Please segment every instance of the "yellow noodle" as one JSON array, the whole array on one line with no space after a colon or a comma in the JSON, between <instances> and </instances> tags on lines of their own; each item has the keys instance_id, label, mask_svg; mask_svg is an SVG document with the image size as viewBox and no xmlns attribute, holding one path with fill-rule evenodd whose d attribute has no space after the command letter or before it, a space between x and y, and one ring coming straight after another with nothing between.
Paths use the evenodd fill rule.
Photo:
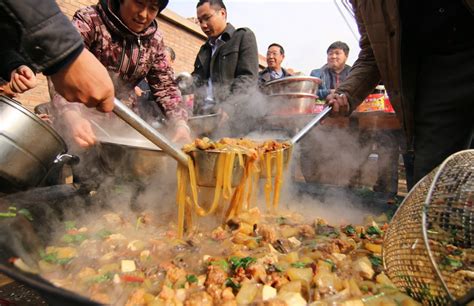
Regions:
<instances>
[{"instance_id":1,"label":"yellow noodle","mask_svg":"<svg viewBox=\"0 0 474 306\"><path fill-rule=\"evenodd\" d=\"M272 155L270 151L262 155L263 156L266 168L266 182L264 188L265 193L266 205L267 209L270 210L271 206L271 200L272 180L272 175L271 177L272 169L271 164Z\"/></svg>"},{"instance_id":2,"label":"yellow noodle","mask_svg":"<svg viewBox=\"0 0 474 306\"><path fill-rule=\"evenodd\" d=\"M274 193L273 204L273 208L275 211L278 207L278 206L280 195L280 191L282 183L283 163L283 149L280 149L276 151L276 164L275 162L276 170L275 176Z\"/></svg>"},{"instance_id":3,"label":"yellow noodle","mask_svg":"<svg viewBox=\"0 0 474 306\"><path fill-rule=\"evenodd\" d=\"M185 210L186 184L185 180L186 170L183 166L179 165L178 168L178 173L177 177L178 189L177 197L178 209L178 227L177 234L178 238L182 238L184 233L184 218Z\"/></svg>"}]
</instances>

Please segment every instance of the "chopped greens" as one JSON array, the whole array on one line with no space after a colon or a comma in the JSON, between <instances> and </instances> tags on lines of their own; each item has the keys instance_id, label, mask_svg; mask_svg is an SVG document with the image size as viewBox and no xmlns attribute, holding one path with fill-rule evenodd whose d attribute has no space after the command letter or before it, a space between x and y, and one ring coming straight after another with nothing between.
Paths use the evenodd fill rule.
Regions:
<instances>
[{"instance_id":1,"label":"chopped greens","mask_svg":"<svg viewBox=\"0 0 474 306\"><path fill-rule=\"evenodd\" d=\"M196 275L192 274L188 275L186 277L187 282L192 283L197 283L198 281L198 279Z\"/></svg>"},{"instance_id":2,"label":"chopped greens","mask_svg":"<svg viewBox=\"0 0 474 306\"><path fill-rule=\"evenodd\" d=\"M85 234L64 234L61 240L66 243L70 243L79 244L88 238Z\"/></svg>"},{"instance_id":3,"label":"chopped greens","mask_svg":"<svg viewBox=\"0 0 474 306\"><path fill-rule=\"evenodd\" d=\"M236 290L240 289L241 285L235 282L230 278L227 278L226 282L225 283L226 286L229 287L230 287Z\"/></svg>"},{"instance_id":4,"label":"chopped greens","mask_svg":"<svg viewBox=\"0 0 474 306\"><path fill-rule=\"evenodd\" d=\"M99 231L95 233L95 237L102 239L105 239L109 237L112 233L112 232L106 229L103 229L99 230Z\"/></svg>"},{"instance_id":5,"label":"chopped greens","mask_svg":"<svg viewBox=\"0 0 474 306\"><path fill-rule=\"evenodd\" d=\"M462 261L452 258L448 256L445 256L441 261L440 266L446 270L452 270L461 268L463 265Z\"/></svg>"},{"instance_id":6,"label":"chopped greens","mask_svg":"<svg viewBox=\"0 0 474 306\"><path fill-rule=\"evenodd\" d=\"M246 269L250 264L256 261L256 259L252 257L247 257L241 258L235 257L231 257L230 260L231 266L234 271L238 270L240 268Z\"/></svg>"},{"instance_id":7,"label":"chopped greens","mask_svg":"<svg viewBox=\"0 0 474 306\"><path fill-rule=\"evenodd\" d=\"M66 231L67 230L71 230L76 228L76 223L73 221L65 221L64 223Z\"/></svg>"},{"instance_id":8,"label":"chopped greens","mask_svg":"<svg viewBox=\"0 0 474 306\"><path fill-rule=\"evenodd\" d=\"M343 231L348 235L355 235L356 233L356 229L351 225L347 225L344 229Z\"/></svg>"},{"instance_id":9,"label":"chopped greens","mask_svg":"<svg viewBox=\"0 0 474 306\"><path fill-rule=\"evenodd\" d=\"M47 254L43 252L40 252L41 259L49 263L55 264L64 265L68 264L73 258L61 258L61 259L57 257L57 253L51 253Z\"/></svg>"},{"instance_id":10,"label":"chopped greens","mask_svg":"<svg viewBox=\"0 0 474 306\"><path fill-rule=\"evenodd\" d=\"M383 233L378 226L371 226L367 228L366 233L369 235L375 235L382 236L383 234Z\"/></svg>"},{"instance_id":11,"label":"chopped greens","mask_svg":"<svg viewBox=\"0 0 474 306\"><path fill-rule=\"evenodd\" d=\"M382 264L383 262L381 257L379 256L378 256L371 254L370 256L369 254L369 259L373 266L376 267L382 266Z\"/></svg>"},{"instance_id":12,"label":"chopped greens","mask_svg":"<svg viewBox=\"0 0 474 306\"><path fill-rule=\"evenodd\" d=\"M307 264L303 262L295 262L290 264L292 265L290 266L297 268L305 268Z\"/></svg>"}]
</instances>

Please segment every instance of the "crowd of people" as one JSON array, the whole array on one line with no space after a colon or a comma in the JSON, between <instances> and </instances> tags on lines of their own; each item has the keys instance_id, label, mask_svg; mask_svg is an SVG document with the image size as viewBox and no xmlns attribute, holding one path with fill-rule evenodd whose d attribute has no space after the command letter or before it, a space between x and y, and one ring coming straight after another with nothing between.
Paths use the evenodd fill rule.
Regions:
<instances>
[{"instance_id":1,"label":"crowd of people","mask_svg":"<svg viewBox=\"0 0 474 306\"><path fill-rule=\"evenodd\" d=\"M106 112L112 111L116 96L142 117L148 116L172 130L172 140L178 143L191 142L191 131L187 123L189 115L219 113L231 130L239 130L238 122L249 113L241 111L248 106L246 98L268 81L291 76L293 72L281 66L286 52L281 44L273 43L267 47L267 67L259 72L257 41L251 28L235 28L227 19L227 9L222 0L199 0L196 6L196 14L199 25L207 38L197 54L192 72L194 101L192 111L186 108L177 85L172 65L176 57L175 51L166 46L156 20L160 12L168 5L168 0L100 0L97 4L77 10L71 23L53 0L33 1L0 0L0 17L4 46L1 51L0 77L4 80L0 85L0 93L13 97L36 86L35 72L48 76L55 117L65 122L75 143L83 147L91 147L97 141L88 118L83 112L84 106ZM469 147L472 138L474 106L472 101L474 73L474 39L470 31L474 23L474 5L471 1L451 0L423 1L408 5L406 1L385 1L351 0L360 33L361 52L352 67L346 64L350 48L344 42L336 41L327 48L327 63L309 74L323 81L315 95L333 108L332 116L349 116L379 84L384 84L404 135L391 139L406 151L414 151L414 179L410 187L438 165L450 154Z\"/></svg>"}]
</instances>

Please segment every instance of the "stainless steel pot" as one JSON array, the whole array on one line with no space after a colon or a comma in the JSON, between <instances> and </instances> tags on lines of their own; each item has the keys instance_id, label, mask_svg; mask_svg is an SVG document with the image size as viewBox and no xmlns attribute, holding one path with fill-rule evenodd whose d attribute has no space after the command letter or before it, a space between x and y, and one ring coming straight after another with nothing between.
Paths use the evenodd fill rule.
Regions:
<instances>
[{"instance_id":1,"label":"stainless steel pot","mask_svg":"<svg viewBox=\"0 0 474 306\"><path fill-rule=\"evenodd\" d=\"M319 78L308 76L290 76L283 78L279 79L268 82L263 86L263 90L266 94L270 95L279 94L315 94L317 91L321 82Z\"/></svg>"},{"instance_id":2,"label":"stainless steel pot","mask_svg":"<svg viewBox=\"0 0 474 306\"><path fill-rule=\"evenodd\" d=\"M188 120L188 124L189 124L193 132L197 135L208 135L217 129L219 125L219 123L221 119L221 115L216 113L214 114L202 115L190 117Z\"/></svg>"},{"instance_id":3,"label":"stainless steel pot","mask_svg":"<svg viewBox=\"0 0 474 306\"><path fill-rule=\"evenodd\" d=\"M267 116L284 115L294 115L311 114L317 112L317 106L316 102L317 96L313 94L303 93L299 93L297 94L274 94L267 97L268 104L267 111Z\"/></svg>"},{"instance_id":4,"label":"stainless steel pot","mask_svg":"<svg viewBox=\"0 0 474 306\"><path fill-rule=\"evenodd\" d=\"M39 185L44 179L55 164L61 163L74 156L65 154L67 151L67 147L64 141L56 131L31 112L14 100L0 95L0 184L2 187L2 191L20 190Z\"/></svg>"},{"instance_id":5,"label":"stainless steel pot","mask_svg":"<svg viewBox=\"0 0 474 306\"><path fill-rule=\"evenodd\" d=\"M110 138L101 138L98 145L99 155L102 165L108 173L113 173L122 176L127 175L134 179L145 180L154 174L160 172L165 172L170 164L171 158L162 150L152 143L146 140L141 140L126 138L112 137Z\"/></svg>"}]
</instances>

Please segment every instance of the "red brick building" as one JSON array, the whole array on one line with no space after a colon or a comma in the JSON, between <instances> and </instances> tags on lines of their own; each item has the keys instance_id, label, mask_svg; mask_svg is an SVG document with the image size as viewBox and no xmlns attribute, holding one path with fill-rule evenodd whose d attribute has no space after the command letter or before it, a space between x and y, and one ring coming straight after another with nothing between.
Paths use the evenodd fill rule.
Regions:
<instances>
[{"instance_id":1,"label":"red brick building","mask_svg":"<svg viewBox=\"0 0 474 306\"><path fill-rule=\"evenodd\" d=\"M205 42L206 37L197 24L179 15L166 8L158 18L159 29L164 34L165 44L173 48L176 53L176 60L174 64L175 73L179 73L185 71L190 72L193 70L193 66L196 55L200 47ZM50 101L46 79L43 75L38 75L39 83L35 89L21 95L18 99L27 107L32 109L38 104ZM75 12L79 8L97 3L97 0L57 0L58 4L64 13L71 18ZM260 67L266 66L265 57L259 56Z\"/></svg>"}]
</instances>

